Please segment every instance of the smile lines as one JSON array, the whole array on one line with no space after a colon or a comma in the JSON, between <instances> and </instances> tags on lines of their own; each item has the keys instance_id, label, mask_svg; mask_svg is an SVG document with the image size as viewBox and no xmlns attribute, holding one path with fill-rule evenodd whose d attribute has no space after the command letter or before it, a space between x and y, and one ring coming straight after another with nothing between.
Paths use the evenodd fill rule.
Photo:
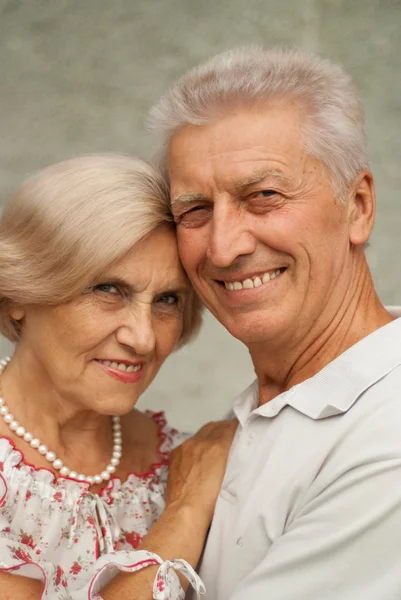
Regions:
<instances>
[{"instance_id":1,"label":"smile lines","mask_svg":"<svg viewBox=\"0 0 401 600\"><path fill-rule=\"evenodd\" d=\"M129 373L136 372L140 370L142 365L141 364L135 365L127 365L123 363L118 363L114 361L106 360L100 360L99 358L99 362L100 362L106 366L116 369L117 369L123 372L127 372Z\"/></svg>"},{"instance_id":2,"label":"smile lines","mask_svg":"<svg viewBox=\"0 0 401 600\"><path fill-rule=\"evenodd\" d=\"M267 272L260 276L256 276L252 278L247 278L243 281L227 282L224 281L222 282L227 290L232 291L238 291L244 289L250 289L259 287L264 284L275 278L282 273L286 269L280 268L276 270L271 272Z\"/></svg>"}]
</instances>

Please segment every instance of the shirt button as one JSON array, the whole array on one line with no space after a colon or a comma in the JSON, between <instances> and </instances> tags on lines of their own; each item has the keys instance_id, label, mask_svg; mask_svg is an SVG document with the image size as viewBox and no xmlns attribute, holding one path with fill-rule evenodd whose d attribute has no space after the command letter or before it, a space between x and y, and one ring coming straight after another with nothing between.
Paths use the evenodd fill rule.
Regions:
<instances>
[{"instance_id":1,"label":"shirt button","mask_svg":"<svg viewBox=\"0 0 401 600\"><path fill-rule=\"evenodd\" d=\"M250 433L248 436L248 440L247 441L248 445L251 445L255 439L255 437L256 437L254 433Z\"/></svg>"},{"instance_id":2,"label":"shirt button","mask_svg":"<svg viewBox=\"0 0 401 600\"><path fill-rule=\"evenodd\" d=\"M241 547L243 546L243 541L242 537L239 537L236 542L236 546L237 545Z\"/></svg>"}]
</instances>

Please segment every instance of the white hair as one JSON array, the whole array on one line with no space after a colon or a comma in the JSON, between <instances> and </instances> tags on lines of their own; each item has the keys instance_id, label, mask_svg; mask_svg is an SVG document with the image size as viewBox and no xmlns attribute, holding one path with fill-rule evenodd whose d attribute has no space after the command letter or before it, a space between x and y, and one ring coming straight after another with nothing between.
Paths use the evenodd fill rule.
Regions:
<instances>
[{"instance_id":1,"label":"white hair","mask_svg":"<svg viewBox=\"0 0 401 600\"><path fill-rule=\"evenodd\" d=\"M29 179L6 203L0 219L0 332L14 342L20 337L20 325L10 317L10 308L14 305L56 305L70 301L92 286L113 263L126 255L129 250L160 226L174 227L168 204L168 189L162 175L148 164L136 158L115 154L95 154L70 159L47 167ZM186 343L198 330L201 322L201 303L191 287L184 311L183 328L179 345Z\"/></svg>"},{"instance_id":2,"label":"white hair","mask_svg":"<svg viewBox=\"0 0 401 600\"><path fill-rule=\"evenodd\" d=\"M160 100L151 110L149 116L149 127L160 137L160 165L166 174L168 145L174 134L187 125L203 125L221 116L229 107L238 106L246 107L275 100L295 101L305 110L304 141L306 151L324 164L329 172L334 192L342 200L350 184L359 172L368 168L367 145L363 110L350 78L343 69L327 60L294 49L276 48L248 47L221 53L186 73Z\"/></svg>"}]
</instances>

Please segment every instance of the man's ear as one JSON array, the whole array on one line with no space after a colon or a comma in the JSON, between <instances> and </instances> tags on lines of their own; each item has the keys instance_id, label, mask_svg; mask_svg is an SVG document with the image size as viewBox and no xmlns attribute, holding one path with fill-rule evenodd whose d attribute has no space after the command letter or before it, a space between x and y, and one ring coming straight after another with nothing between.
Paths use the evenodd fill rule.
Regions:
<instances>
[{"instance_id":1,"label":"man's ear","mask_svg":"<svg viewBox=\"0 0 401 600\"><path fill-rule=\"evenodd\" d=\"M349 235L350 243L355 246L365 244L369 238L373 227L375 215L376 203L375 191L372 173L366 170L359 173L352 187L348 196L349 212Z\"/></svg>"}]
</instances>

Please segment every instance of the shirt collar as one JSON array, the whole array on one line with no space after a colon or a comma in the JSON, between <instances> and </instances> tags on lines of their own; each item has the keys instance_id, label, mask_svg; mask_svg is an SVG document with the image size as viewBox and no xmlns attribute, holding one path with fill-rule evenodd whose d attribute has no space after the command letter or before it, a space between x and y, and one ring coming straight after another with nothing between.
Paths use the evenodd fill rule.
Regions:
<instances>
[{"instance_id":1,"label":"shirt collar","mask_svg":"<svg viewBox=\"0 0 401 600\"><path fill-rule=\"evenodd\" d=\"M379 380L401 364L401 318L398 318L375 331L361 340L327 365L314 376L284 392L270 401L258 407L258 385L256 380L235 400L233 408L238 419L242 426L251 414L266 417L275 417L287 404L300 412L313 419L321 419L344 413L356 402L360 395ZM401 307L391 307L393 315L401 315Z\"/></svg>"}]
</instances>

